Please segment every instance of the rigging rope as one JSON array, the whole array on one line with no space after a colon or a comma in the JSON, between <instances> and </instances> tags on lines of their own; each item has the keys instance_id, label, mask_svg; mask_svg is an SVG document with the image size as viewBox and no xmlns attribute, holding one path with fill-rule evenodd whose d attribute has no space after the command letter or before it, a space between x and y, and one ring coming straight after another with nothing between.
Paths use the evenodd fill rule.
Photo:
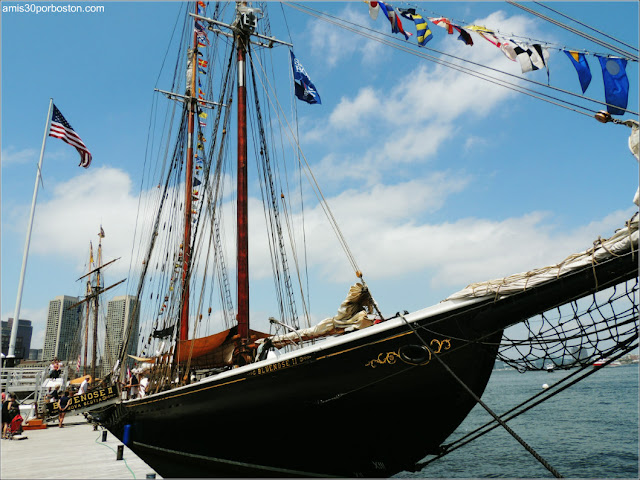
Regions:
<instances>
[{"instance_id":1,"label":"rigging rope","mask_svg":"<svg viewBox=\"0 0 640 480\"><path fill-rule=\"evenodd\" d=\"M561 384L578 375L591 366L589 365L584 365L574 372L564 377L544 390L536 394L500 415L500 418L507 422L530 410L568 388L590 376L601 368L593 368L583 375L576 378L570 382L561 386ZM450 443L442 446L443 450L433 458L415 465L415 471L421 470L431 463L445 456L492 431L500 426L494 421L490 421ZM637 334L632 342L628 343L626 348L606 362L603 367L620 358L638 347L637 338ZM532 403L525 408L523 407L539 397L543 397ZM554 391L557 386L558 389ZM516 411L521 408L522 410Z\"/></svg>"},{"instance_id":2,"label":"rigging rope","mask_svg":"<svg viewBox=\"0 0 640 480\"><path fill-rule=\"evenodd\" d=\"M400 317L413 332L419 340L428 351L455 380L471 395L473 399L485 409L494 419L497 422L537 460L550 472L557 478L563 478L561 474L543 458L517 434L487 405L475 394L471 388L467 386L439 356L434 354L428 343L424 340L417 330L413 326L402 314Z\"/></svg>"},{"instance_id":3,"label":"rigging rope","mask_svg":"<svg viewBox=\"0 0 640 480\"><path fill-rule=\"evenodd\" d=\"M299 325L294 295L291 280L280 218L277 198L268 150L268 144L266 139L258 95L258 90L255 78L254 62L250 62L251 68L251 78L255 99L256 117L258 125L259 143L260 150L259 155L256 155L256 160L261 159L265 187L268 187L269 198L271 202L271 208L269 209L273 231L278 248L279 255L274 259L276 264L278 259L282 269L282 277L285 289L289 299L289 303L291 318L291 324L294 328L299 329Z\"/></svg>"},{"instance_id":4,"label":"rigging rope","mask_svg":"<svg viewBox=\"0 0 640 480\"><path fill-rule=\"evenodd\" d=\"M287 5L304 13L348 31L399 50L475 77L524 94L590 117L598 111L593 109L577 105L566 100L528 88L518 84L486 74L471 69L416 50L418 48L424 49L510 77L595 103L601 105L619 107L556 87L524 77L513 74L425 46L419 47L412 44L406 47L403 41L394 36L380 32L371 33L362 26L311 8L305 5L283 2ZM577 107L589 113L576 110L567 105ZM625 109L629 114L638 115L637 112ZM541 98L539 95L549 98ZM386 41L385 37L391 39Z\"/></svg>"},{"instance_id":5,"label":"rigging rope","mask_svg":"<svg viewBox=\"0 0 640 480\"><path fill-rule=\"evenodd\" d=\"M599 56L606 56L609 54L589 51L585 49L571 48L546 40L537 39L532 37L511 32L512 33L507 33L497 28L492 28L491 31L498 34L503 37L513 38L526 40L530 42L543 44L548 48L561 51L567 50L576 51L581 51L587 54ZM457 19L453 17L447 17L449 20L465 29L470 26L468 21ZM414 8L418 11L427 12L420 4L402 2L401 5ZM435 17L443 17L445 16L430 10L431 15ZM614 38L607 35L594 29L594 30L603 35L613 39ZM629 46L634 49L637 50L637 48ZM584 25L588 28L592 28L590 27ZM577 20L573 20L579 23Z\"/></svg>"},{"instance_id":6,"label":"rigging rope","mask_svg":"<svg viewBox=\"0 0 640 480\"><path fill-rule=\"evenodd\" d=\"M302 282L300 282L302 300L306 297L307 301L303 305L305 312L307 323L306 328L311 327L311 321L308 312L311 308L310 304L311 300L310 293L310 287L308 269L308 262L306 244L306 226L304 212L304 197L302 193L302 164L299 157L299 153L296 149L296 158L298 161L298 181L300 196L302 232L303 242L305 246L304 251L304 264L306 284L306 296L305 296L304 289ZM299 138L299 130L297 102L291 102L291 118L294 118L296 127L295 138ZM280 7L289 39L289 43L293 43L290 30L282 3L280 3ZM293 71L288 69L289 87L289 91L294 91L294 86Z\"/></svg>"},{"instance_id":7,"label":"rigging rope","mask_svg":"<svg viewBox=\"0 0 640 480\"><path fill-rule=\"evenodd\" d=\"M638 55L627 52L617 47L578 30L542 14L511 0L506 0L506 2L527 12L534 15L584 38L607 48L630 60L637 61L639 60Z\"/></svg>"},{"instance_id":8,"label":"rigging rope","mask_svg":"<svg viewBox=\"0 0 640 480\"><path fill-rule=\"evenodd\" d=\"M314 187L314 191L321 207L329 220L330 224L336 235L340 244L344 251L355 273L360 271L353 255L340 228L316 179L298 141L298 137L295 135L278 99L273 87L265 76L268 86L274 94L275 102L285 121L290 135L288 138L296 145L296 151L301 156L297 157L301 167L306 165L305 173L312 187ZM271 96L266 96L273 109L276 109L271 100ZM262 84L263 90L268 91L265 85L262 81L262 77L258 77ZM277 116L281 126L286 126L280 121L281 117ZM300 161L300 157L304 161L304 165ZM261 65L260 65L262 72L265 73ZM249 58L253 61L253 57Z\"/></svg>"},{"instance_id":9,"label":"rigging rope","mask_svg":"<svg viewBox=\"0 0 640 480\"><path fill-rule=\"evenodd\" d=\"M609 35L601 31L583 23L548 6L540 2L534 1L533 3L543 7L550 10L559 15L563 17L571 20L577 23L582 26L594 31L606 37L630 48L636 51L640 51L638 48L628 44Z\"/></svg>"}]
</instances>

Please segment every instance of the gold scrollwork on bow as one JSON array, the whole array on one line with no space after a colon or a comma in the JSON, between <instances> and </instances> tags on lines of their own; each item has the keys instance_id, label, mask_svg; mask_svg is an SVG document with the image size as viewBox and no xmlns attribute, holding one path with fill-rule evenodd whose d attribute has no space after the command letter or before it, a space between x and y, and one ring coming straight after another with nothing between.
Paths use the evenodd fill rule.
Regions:
<instances>
[{"instance_id":1,"label":"gold scrollwork on bow","mask_svg":"<svg viewBox=\"0 0 640 480\"><path fill-rule=\"evenodd\" d=\"M393 364L396 362L397 358L401 358L399 353L395 352L389 352L385 353L380 353L376 359L372 359L364 365L374 368L379 364L380 365L387 363L388 364Z\"/></svg>"},{"instance_id":2,"label":"gold scrollwork on bow","mask_svg":"<svg viewBox=\"0 0 640 480\"><path fill-rule=\"evenodd\" d=\"M449 350L451 347L450 339L446 339L440 340L436 339L432 339L429 344L433 348L427 348L426 351L429 357L424 361L419 363L415 363L405 360L400 353L400 350L383 353L381 353L375 358L365 363L365 366L375 368L379 365L383 365L385 364L392 365L396 363L397 359L401 360L405 363L412 365L418 365L423 366L427 364L431 361L431 354L438 354L445 350Z\"/></svg>"},{"instance_id":3,"label":"gold scrollwork on bow","mask_svg":"<svg viewBox=\"0 0 640 480\"><path fill-rule=\"evenodd\" d=\"M433 353L436 354L440 353L444 345L444 349L447 350L451 347L450 343L450 339L445 339L441 341L436 339L432 339L430 343L432 347L434 343L435 342L437 346L437 350L434 350Z\"/></svg>"}]
</instances>

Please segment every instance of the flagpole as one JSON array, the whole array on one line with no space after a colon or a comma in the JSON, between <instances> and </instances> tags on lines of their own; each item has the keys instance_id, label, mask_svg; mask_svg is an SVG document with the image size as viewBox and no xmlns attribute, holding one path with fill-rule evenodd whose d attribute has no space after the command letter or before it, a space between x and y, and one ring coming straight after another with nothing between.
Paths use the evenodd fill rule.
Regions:
<instances>
[{"instance_id":1,"label":"flagpole","mask_svg":"<svg viewBox=\"0 0 640 480\"><path fill-rule=\"evenodd\" d=\"M18 290L13 322L7 358L9 368L13 366L15 359L15 347L17 336L22 295L25 274L26 270L30 240L35 212L35 208L39 184L41 179L41 171L46 142L47 137L50 129L52 115L53 99L50 99L48 114L44 132L41 151L37 171L32 202L30 216L26 238Z\"/></svg>"}]
</instances>

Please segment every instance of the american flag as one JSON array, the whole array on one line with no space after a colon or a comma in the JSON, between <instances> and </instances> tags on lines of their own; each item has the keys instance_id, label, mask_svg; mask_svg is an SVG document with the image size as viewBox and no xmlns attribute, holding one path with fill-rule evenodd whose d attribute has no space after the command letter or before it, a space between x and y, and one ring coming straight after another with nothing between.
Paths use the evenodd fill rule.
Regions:
<instances>
[{"instance_id":1,"label":"american flag","mask_svg":"<svg viewBox=\"0 0 640 480\"><path fill-rule=\"evenodd\" d=\"M86 168L88 168L92 160L92 156L86 146L74 130L55 105L53 105L53 115L49 135L50 136L60 139L72 146L75 147L80 155L81 159L79 166Z\"/></svg>"},{"instance_id":2,"label":"american flag","mask_svg":"<svg viewBox=\"0 0 640 480\"><path fill-rule=\"evenodd\" d=\"M202 39L205 43L206 41L206 45L210 45L210 43L208 39L207 34L203 26L201 25L196 21L195 24L195 30L198 41L199 46L206 46L204 45L200 45Z\"/></svg>"}]
</instances>

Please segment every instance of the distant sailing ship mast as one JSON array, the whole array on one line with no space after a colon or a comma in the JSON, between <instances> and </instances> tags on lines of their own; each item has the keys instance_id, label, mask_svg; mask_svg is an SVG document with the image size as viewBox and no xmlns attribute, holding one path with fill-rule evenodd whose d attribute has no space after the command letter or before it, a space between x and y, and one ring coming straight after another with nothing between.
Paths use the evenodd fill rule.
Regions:
<instances>
[{"instance_id":1,"label":"distant sailing ship mast","mask_svg":"<svg viewBox=\"0 0 640 480\"><path fill-rule=\"evenodd\" d=\"M78 281L88 277L86 295L83 300L72 305L68 309L74 308L85 303L87 304L85 319L84 338L84 352L83 375L87 375L87 360L89 348L89 336L90 324L92 324L92 343L91 378L95 385L97 359L99 296L106 291L124 282L126 278L106 288L103 288L103 280L101 276L101 270L119 259L118 257L102 266L102 240L105 236L102 226L100 226L100 232L98 233L99 241L97 253L97 260L94 267L93 251L92 244L90 247L90 271L78 279Z\"/></svg>"}]
</instances>

